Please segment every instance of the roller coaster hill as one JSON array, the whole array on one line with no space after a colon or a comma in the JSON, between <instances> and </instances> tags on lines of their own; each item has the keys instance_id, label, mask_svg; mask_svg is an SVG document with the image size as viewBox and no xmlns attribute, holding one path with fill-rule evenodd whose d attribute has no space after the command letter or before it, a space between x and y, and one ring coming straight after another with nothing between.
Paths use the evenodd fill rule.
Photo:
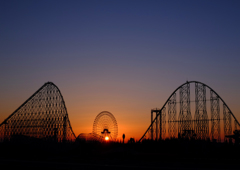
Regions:
<instances>
[{"instance_id":1,"label":"roller coaster hill","mask_svg":"<svg viewBox=\"0 0 240 170\"><path fill-rule=\"evenodd\" d=\"M60 91L56 85L51 82L47 82L28 99L18 108L6 119L0 124L0 141L12 141L10 142L18 141L16 142L36 139L43 141L62 142L68 142L75 141L76 137L72 129L69 119L66 106L62 95Z\"/></svg>"},{"instance_id":2,"label":"roller coaster hill","mask_svg":"<svg viewBox=\"0 0 240 170\"><path fill-rule=\"evenodd\" d=\"M197 81L187 81L187 82L178 87L170 96L164 104L161 109L156 108L151 110L151 123L139 141L150 140L159 141L157 140L172 139L187 139L206 140L216 142L232 142L232 139L235 139L235 143L239 143L240 131L240 125L238 121L224 100L212 88L205 84Z\"/></svg>"}]
</instances>

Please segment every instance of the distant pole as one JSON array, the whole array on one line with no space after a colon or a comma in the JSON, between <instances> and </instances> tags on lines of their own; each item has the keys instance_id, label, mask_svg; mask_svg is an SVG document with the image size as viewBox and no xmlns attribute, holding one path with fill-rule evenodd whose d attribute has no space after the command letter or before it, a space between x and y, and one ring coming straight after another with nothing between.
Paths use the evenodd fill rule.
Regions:
<instances>
[{"instance_id":1,"label":"distant pole","mask_svg":"<svg viewBox=\"0 0 240 170\"><path fill-rule=\"evenodd\" d=\"M160 140L162 140L162 111L159 112L160 116L159 114L160 118Z\"/></svg>"},{"instance_id":2,"label":"distant pole","mask_svg":"<svg viewBox=\"0 0 240 170\"><path fill-rule=\"evenodd\" d=\"M151 140L153 140L153 125L151 128ZM153 110L151 110L151 124L153 120Z\"/></svg>"},{"instance_id":3,"label":"distant pole","mask_svg":"<svg viewBox=\"0 0 240 170\"><path fill-rule=\"evenodd\" d=\"M125 134L122 135L123 140L123 144L124 144Z\"/></svg>"}]
</instances>

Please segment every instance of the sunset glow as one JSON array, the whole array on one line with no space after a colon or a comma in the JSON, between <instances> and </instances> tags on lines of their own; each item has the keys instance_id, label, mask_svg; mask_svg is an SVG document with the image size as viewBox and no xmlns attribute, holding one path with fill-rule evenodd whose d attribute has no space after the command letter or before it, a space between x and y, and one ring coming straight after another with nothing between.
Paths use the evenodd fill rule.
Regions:
<instances>
[{"instance_id":1,"label":"sunset glow","mask_svg":"<svg viewBox=\"0 0 240 170\"><path fill-rule=\"evenodd\" d=\"M181 2L176 0L170 1L112 1L108 2L96 1L55 1L36 1L0 1L1 16L0 63L0 76L1 80L0 97L0 124L6 119L45 83L49 81L54 83L59 89L64 100L69 121L73 131L76 136L82 133L91 133L93 129L93 124L96 117L101 111L108 111L113 114L117 122L118 128L117 141L122 141L122 134L126 134L125 142L132 138L137 141L141 138L151 124L151 108L162 108L174 90L186 81L195 80L205 83L215 90L227 104L238 121L240 121L240 110L239 105L240 89L239 69L240 57L240 9L239 11L240 1L191 1ZM211 109L210 94L207 90L207 113L211 119ZM111 134L101 134L104 141L114 141L113 133L110 128ZM191 115L193 119L196 113L195 104L191 102ZM195 91L190 92L190 101L195 101ZM177 103L176 115L180 114L180 104ZM38 102L42 105L36 107L43 108L46 104ZM224 128L219 130L223 137ZM223 110L222 104L220 106L221 115ZM165 136L169 136L167 129Z\"/></svg>"}]
</instances>

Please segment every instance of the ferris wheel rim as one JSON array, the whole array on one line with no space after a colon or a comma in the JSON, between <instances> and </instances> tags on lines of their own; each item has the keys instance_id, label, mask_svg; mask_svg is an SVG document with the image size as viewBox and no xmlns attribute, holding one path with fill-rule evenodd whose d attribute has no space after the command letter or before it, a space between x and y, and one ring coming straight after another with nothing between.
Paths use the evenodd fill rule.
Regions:
<instances>
[{"instance_id":1,"label":"ferris wheel rim","mask_svg":"<svg viewBox=\"0 0 240 170\"><path fill-rule=\"evenodd\" d=\"M105 128L106 129L110 130L111 135L110 133L109 137L114 140L117 138L118 132L118 127L117 122L113 114L108 111L101 111L96 117L93 124L93 133L98 135L102 136L102 132Z\"/></svg>"}]
</instances>

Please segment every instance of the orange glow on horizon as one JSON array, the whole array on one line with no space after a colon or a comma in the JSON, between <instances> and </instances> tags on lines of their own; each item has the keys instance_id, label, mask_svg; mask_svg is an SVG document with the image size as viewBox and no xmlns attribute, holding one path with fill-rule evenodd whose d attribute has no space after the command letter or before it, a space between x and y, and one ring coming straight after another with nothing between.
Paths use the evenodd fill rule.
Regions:
<instances>
[{"instance_id":1,"label":"orange glow on horizon","mask_svg":"<svg viewBox=\"0 0 240 170\"><path fill-rule=\"evenodd\" d=\"M107 137L106 135L105 140L108 141L109 139L108 135Z\"/></svg>"}]
</instances>

